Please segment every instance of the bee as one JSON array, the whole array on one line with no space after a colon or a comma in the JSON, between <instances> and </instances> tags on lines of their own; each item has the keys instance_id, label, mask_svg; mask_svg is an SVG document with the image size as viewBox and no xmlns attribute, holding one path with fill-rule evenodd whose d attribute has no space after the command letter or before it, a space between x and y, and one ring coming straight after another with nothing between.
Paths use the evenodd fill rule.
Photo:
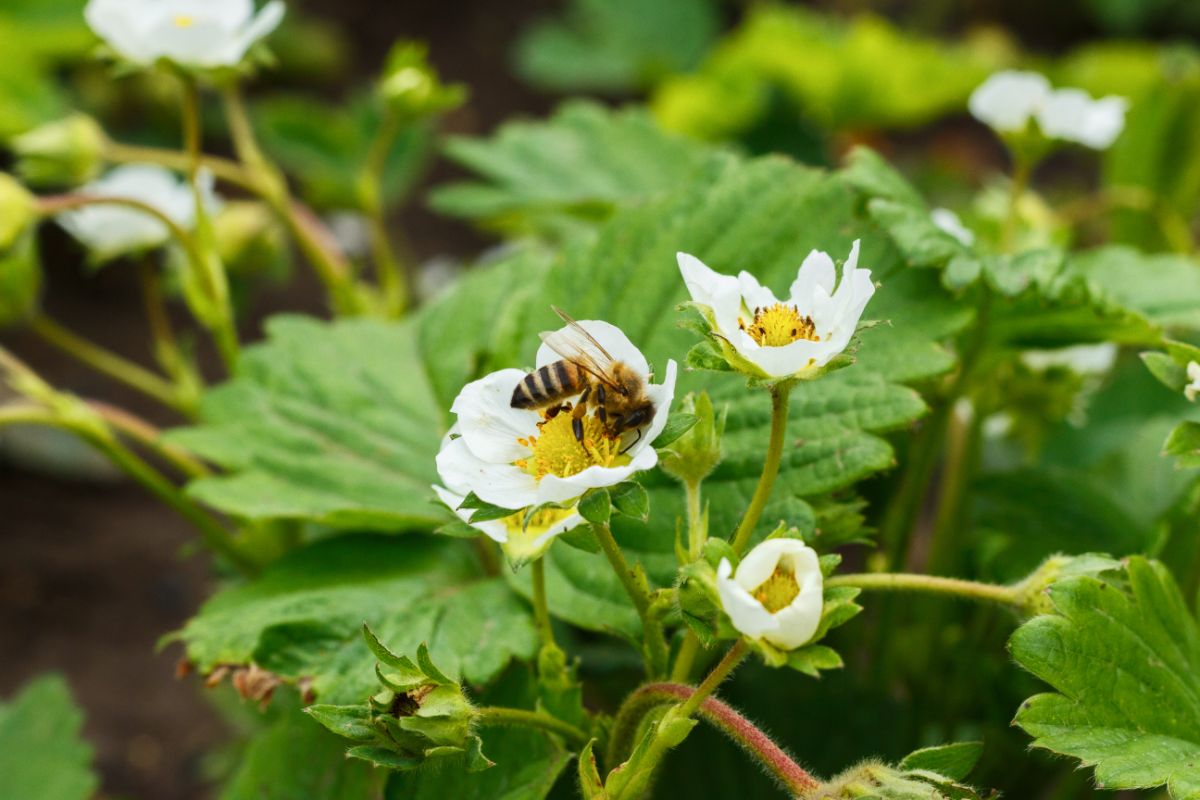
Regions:
<instances>
[{"instance_id":1,"label":"bee","mask_svg":"<svg viewBox=\"0 0 1200 800\"><path fill-rule=\"evenodd\" d=\"M541 333L542 340L563 359L546 365L526 375L512 392L511 407L521 409L547 409L550 416L562 409L563 401L578 393L578 401L572 410L572 428L576 439L582 443L584 436L583 418L589 408L594 408L597 417L611 435L618 436L630 430L637 430L637 437L630 446L641 439L641 427L652 419L655 411L653 403L646 393L645 381L633 368L615 359L577 322L559 308L553 306L555 313L568 325L564 330Z\"/></svg>"}]
</instances>

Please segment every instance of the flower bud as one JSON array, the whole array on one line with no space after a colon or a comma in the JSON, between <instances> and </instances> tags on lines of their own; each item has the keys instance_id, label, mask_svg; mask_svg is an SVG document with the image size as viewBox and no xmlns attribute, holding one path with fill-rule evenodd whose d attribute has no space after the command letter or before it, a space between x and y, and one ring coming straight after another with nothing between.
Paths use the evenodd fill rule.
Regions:
<instances>
[{"instance_id":1,"label":"flower bud","mask_svg":"<svg viewBox=\"0 0 1200 800\"><path fill-rule=\"evenodd\" d=\"M18 322L29 316L36 306L41 286L41 270L37 252L36 231L37 210L35 198L10 175L0 172L0 326Z\"/></svg>"},{"instance_id":2,"label":"flower bud","mask_svg":"<svg viewBox=\"0 0 1200 800\"><path fill-rule=\"evenodd\" d=\"M460 85L446 85L442 83L435 69L427 62L427 47L419 43L401 42L392 49L377 90L392 109L408 119L420 119L452 109L461 104L465 98L465 88Z\"/></svg>"},{"instance_id":3,"label":"flower bud","mask_svg":"<svg viewBox=\"0 0 1200 800\"><path fill-rule=\"evenodd\" d=\"M726 415L724 409L718 417L707 391L696 394L690 394L683 399L681 407L682 413L694 415L698 420L692 427L660 453L660 465L665 472L686 483L697 483L709 475L721 461L721 438L724 431Z\"/></svg>"},{"instance_id":4,"label":"flower bud","mask_svg":"<svg viewBox=\"0 0 1200 800\"><path fill-rule=\"evenodd\" d=\"M233 201L225 204L212 220L217 249L221 260L231 274L246 276L279 273L286 265L286 234L275 217L264 204L250 201Z\"/></svg>"},{"instance_id":5,"label":"flower bud","mask_svg":"<svg viewBox=\"0 0 1200 800\"><path fill-rule=\"evenodd\" d=\"M11 145L17 157L17 171L30 185L75 186L89 182L98 176L103 165L107 138L101 126L90 116L78 113L63 119L40 126L14 138Z\"/></svg>"},{"instance_id":6,"label":"flower bud","mask_svg":"<svg viewBox=\"0 0 1200 800\"><path fill-rule=\"evenodd\" d=\"M377 659L376 674L384 689L370 699L368 705L352 706L313 705L305 710L331 731L360 743L348 750L347 754L392 769L412 769L432 759L465 755L467 769L474 771L492 765L481 753L479 738L471 731L476 712L467 699L460 684L448 677L433 664L425 645L419 646L415 661L391 652L364 625L364 638Z\"/></svg>"}]
</instances>

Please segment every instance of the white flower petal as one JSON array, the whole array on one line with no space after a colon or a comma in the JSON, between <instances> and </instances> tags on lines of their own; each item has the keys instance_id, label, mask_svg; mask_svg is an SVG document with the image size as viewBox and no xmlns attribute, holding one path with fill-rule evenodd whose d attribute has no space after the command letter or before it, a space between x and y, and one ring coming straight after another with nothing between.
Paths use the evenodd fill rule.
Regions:
<instances>
[{"instance_id":1,"label":"white flower petal","mask_svg":"<svg viewBox=\"0 0 1200 800\"><path fill-rule=\"evenodd\" d=\"M738 565L734 580L749 592L757 588L771 576L783 554L794 552L794 545L804 548L803 542L791 539L779 538L765 540L750 550Z\"/></svg>"},{"instance_id":2,"label":"white flower petal","mask_svg":"<svg viewBox=\"0 0 1200 800\"><path fill-rule=\"evenodd\" d=\"M836 272L833 260L827 253L813 249L805 258L789 291L790 303L801 309L808 309L816 287L821 286L828 295L833 292L836 280Z\"/></svg>"},{"instance_id":3,"label":"white flower petal","mask_svg":"<svg viewBox=\"0 0 1200 800\"><path fill-rule=\"evenodd\" d=\"M487 462L510 463L529 455L530 449L517 440L535 435L540 415L535 411L513 408L511 404L513 391L526 374L522 370L506 369L495 372L464 386L452 404L451 411L456 415L463 438L474 455Z\"/></svg>"},{"instance_id":4,"label":"white flower petal","mask_svg":"<svg viewBox=\"0 0 1200 800\"><path fill-rule=\"evenodd\" d=\"M84 15L93 30L124 58L139 64L148 64L163 57L183 66L206 68L236 65L254 42L271 32L282 19L284 8L280 0L273 0L255 17L253 0L89 0Z\"/></svg>"},{"instance_id":5,"label":"white flower petal","mask_svg":"<svg viewBox=\"0 0 1200 800\"><path fill-rule=\"evenodd\" d=\"M1200 363L1191 360L1187 367L1187 375L1190 382L1184 389L1184 393L1187 399L1194 402L1200 393Z\"/></svg>"},{"instance_id":6,"label":"white flower petal","mask_svg":"<svg viewBox=\"0 0 1200 800\"><path fill-rule=\"evenodd\" d=\"M1037 72L1011 71L996 72L972 92L968 104L971 115L1000 132L1013 132L1025 129L1030 119L1044 103L1051 90L1048 80Z\"/></svg>"},{"instance_id":7,"label":"white flower petal","mask_svg":"<svg viewBox=\"0 0 1200 800\"><path fill-rule=\"evenodd\" d=\"M461 493L468 491L473 492L485 502L505 508L517 509L538 504L538 484L532 476L515 466L508 464L490 463L477 458L461 437L447 443L437 454L436 461L437 470L445 485Z\"/></svg>"},{"instance_id":8,"label":"white flower petal","mask_svg":"<svg viewBox=\"0 0 1200 800\"><path fill-rule=\"evenodd\" d=\"M674 398L677 379L677 364L672 358L667 364L663 382L659 384L649 384L646 388L646 393L654 404L655 412L653 419L643 432L640 440L630 449L629 454L634 457L644 449L651 446L655 439L661 434L667 423L669 416L670 408Z\"/></svg>"},{"instance_id":9,"label":"white flower petal","mask_svg":"<svg viewBox=\"0 0 1200 800\"><path fill-rule=\"evenodd\" d=\"M742 271L737 275L739 290L744 306L751 311L760 308L768 308L779 303L778 298L770 288L762 285L755 276L748 272Z\"/></svg>"},{"instance_id":10,"label":"white flower petal","mask_svg":"<svg viewBox=\"0 0 1200 800\"><path fill-rule=\"evenodd\" d=\"M613 360L623 362L641 375L646 376L649 372L649 365L641 352L618 327L607 322L599 320L576 320L579 325L600 344ZM562 359L565 355L557 353L548 345L544 343L539 347L536 357L536 367L542 367Z\"/></svg>"},{"instance_id":11,"label":"white flower petal","mask_svg":"<svg viewBox=\"0 0 1200 800\"><path fill-rule=\"evenodd\" d=\"M719 294L727 294L731 289L736 292L738 287L737 278L715 272L696 257L686 253L678 252L677 262L686 287L693 301L699 304L712 307L715 297Z\"/></svg>"},{"instance_id":12,"label":"white flower petal","mask_svg":"<svg viewBox=\"0 0 1200 800\"><path fill-rule=\"evenodd\" d=\"M562 477L551 474L544 476L538 484L537 503L563 503L578 497L590 489L611 486L629 479L638 472L652 469L657 465L658 453L652 448L646 448L634 455L630 463L620 467L611 467L591 466L574 475Z\"/></svg>"},{"instance_id":13,"label":"white flower petal","mask_svg":"<svg viewBox=\"0 0 1200 800\"><path fill-rule=\"evenodd\" d=\"M763 606L740 585L729 577L732 567L727 559L723 559L718 567L717 580L718 593L723 609L736 630L752 639L762 638L765 633L779 630L779 623Z\"/></svg>"},{"instance_id":14,"label":"white flower petal","mask_svg":"<svg viewBox=\"0 0 1200 800\"><path fill-rule=\"evenodd\" d=\"M271 0L258 14L252 21L238 32L225 51L225 63L236 63L242 60L246 53L255 43L269 35L280 25L285 15L286 8L282 0Z\"/></svg>"}]
</instances>

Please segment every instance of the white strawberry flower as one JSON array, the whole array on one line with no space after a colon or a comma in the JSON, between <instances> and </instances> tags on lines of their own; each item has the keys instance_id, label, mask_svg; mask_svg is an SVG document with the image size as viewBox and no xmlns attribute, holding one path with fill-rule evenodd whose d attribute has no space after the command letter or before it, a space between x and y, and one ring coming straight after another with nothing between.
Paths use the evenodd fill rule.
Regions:
<instances>
[{"instance_id":1,"label":"white strawberry flower","mask_svg":"<svg viewBox=\"0 0 1200 800\"><path fill-rule=\"evenodd\" d=\"M156 248L168 242L170 233L162 221L140 210L115 204L96 204L61 213L57 218L62 227L87 247L95 259L103 261L128 253ZM186 230L193 228L196 220L196 204L191 185L163 167L149 164L131 164L118 167L78 190L79 195L138 200L155 208ZM213 177L206 169L199 174L201 195L205 208L211 212L216 210L220 203L213 189Z\"/></svg>"},{"instance_id":2,"label":"white strawberry flower","mask_svg":"<svg viewBox=\"0 0 1200 800\"><path fill-rule=\"evenodd\" d=\"M1194 402L1200 394L1200 364L1192 360L1187 366L1186 371L1189 382L1184 389L1184 394L1188 400Z\"/></svg>"},{"instance_id":3,"label":"white strawberry flower","mask_svg":"<svg viewBox=\"0 0 1200 800\"><path fill-rule=\"evenodd\" d=\"M84 16L92 30L125 60L141 65L148 65L164 58L180 66L202 69L237 66L254 44L275 30L285 15L283 0L272 0L256 14L253 0L89 0Z\"/></svg>"},{"instance_id":4,"label":"white strawberry flower","mask_svg":"<svg viewBox=\"0 0 1200 800\"><path fill-rule=\"evenodd\" d=\"M734 570L728 559L722 559L717 570L717 588L723 609L735 628L750 640L763 640L783 650L793 650L809 642L819 627L823 609L823 577L817 553L798 539L778 538L764 541L752 549Z\"/></svg>"},{"instance_id":5,"label":"white strawberry flower","mask_svg":"<svg viewBox=\"0 0 1200 800\"><path fill-rule=\"evenodd\" d=\"M1006 70L992 75L972 93L968 104L971 114L1000 133L1019 133L1028 129L1031 121L1036 120L1042 134L1049 138L1074 142L1098 150L1107 149L1122 131L1128 104L1124 98L1112 96L1094 100L1086 91L1074 88L1053 89L1045 77L1035 72Z\"/></svg>"},{"instance_id":6,"label":"white strawberry flower","mask_svg":"<svg viewBox=\"0 0 1200 800\"><path fill-rule=\"evenodd\" d=\"M701 310L714 334L730 349L763 378L802 377L826 365L848 346L865 308L875 290L869 270L857 268L860 242L856 240L844 265L839 283L832 257L814 249L803 262L785 300L780 301L770 289L761 285L755 277L744 270L736 277L717 273L690 254L677 253L678 265L692 300Z\"/></svg>"},{"instance_id":7,"label":"white strawberry flower","mask_svg":"<svg viewBox=\"0 0 1200 800\"><path fill-rule=\"evenodd\" d=\"M1124 98L1113 96L1095 99L1081 89L1065 88L1054 91L1038 112L1037 119L1040 127L1046 136L1075 142L1096 150L1107 149L1123 131L1128 103Z\"/></svg>"},{"instance_id":8,"label":"white strawberry flower","mask_svg":"<svg viewBox=\"0 0 1200 800\"><path fill-rule=\"evenodd\" d=\"M451 407L458 420L437 456L436 465L445 488L435 487L443 501L462 518L469 520L471 511L458 508L462 497L472 493L484 502L515 511L554 503L566 508L541 508L525 530L523 510L497 524L471 523L492 538L505 543L510 556L519 561L537 556L555 536L583 522L573 505L587 490L615 485L657 465L658 456L651 444L664 429L674 395L677 372L676 362L668 361L662 384L654 384L647 360L620 330L607 322L592 320L577 323L616 361L622 362L644 380L646 395L655 407L653 417L643 426L614 435L591 409L582 419L583 441L577 439L571 413L512 408L513 392L528 373L515 368L496 371L463 387ZM536 356L536 368L557 362L562 357L544 343ZM578 395L565 402L577 403Z\"/></svg>"}]
</instances>

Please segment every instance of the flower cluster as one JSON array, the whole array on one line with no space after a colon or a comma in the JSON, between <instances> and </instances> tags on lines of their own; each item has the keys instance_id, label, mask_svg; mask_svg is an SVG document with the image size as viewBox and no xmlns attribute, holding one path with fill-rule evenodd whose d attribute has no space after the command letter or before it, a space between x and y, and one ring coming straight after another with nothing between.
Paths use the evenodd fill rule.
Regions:
<instances>
[{"instance_id":1,"label":"flower cluster","mask_svg":"<svg viewBox=\"0 0 1200 800\"><path fill-rule=\"evenodd\" d=\"M1098 150L1107 149L1123 130L1128 103L1123 97L1111 96L1095 100L1085 91L1073 88L1053 89L1046 77L1034 72L1009 70L994 74L975 90L969 100L969 110L974 117L1002 134L1020 134L1029 130L1031 121L1035 120L1044 137L1077 143Z\"/></svg>"},{"instance_id":2,"label":"flower cluster","mask_svg":"<svg viewBox=\"0 0 1200 800\"><path fill-rule=\"evenodd\" d=\"M577 323L613 360L631 370L642 383L654 413L642 426L616 433L602 418L599 407L578 414L583 389L541 409L516 408L512 402L514 392L525 380L538 381L537 373L505 368L464 386L451 407L457 420L436 458L443 487L434 487L440 499L459 516L502 545L511 560L524 561L538 557L556 536L584 522L575 505L588 490L615 485L657 465L658 456L651 444L666 425L675 389L677 364L669 360L662 383L654 384L647 359L616 326L594 319ZM469 495L514 513L501 519L473 520L473 511L462 504ZM535 370L555 365L564 357L544 343L537 353Z\"/></svg>"},{"instance_id":3,"label":"flower cluster","mask_svg":"<svg viewBox=\"0 0 1200 800\"><path fill-rule=\"evenodd\" d=\"M844 265L841 279L838 283L833 259L825 252L813 250L802 263L785 300L779 300L770 288L762 286L754 276L744 270L736 277L715 272L691 254L678 253L678 265L694 305L700 310L730 364L766 380L812 377L846 349L856 331L860 319L875 290L869 269L858 269L859 243L856 239Z\"/></svg>"}]
</instances>

